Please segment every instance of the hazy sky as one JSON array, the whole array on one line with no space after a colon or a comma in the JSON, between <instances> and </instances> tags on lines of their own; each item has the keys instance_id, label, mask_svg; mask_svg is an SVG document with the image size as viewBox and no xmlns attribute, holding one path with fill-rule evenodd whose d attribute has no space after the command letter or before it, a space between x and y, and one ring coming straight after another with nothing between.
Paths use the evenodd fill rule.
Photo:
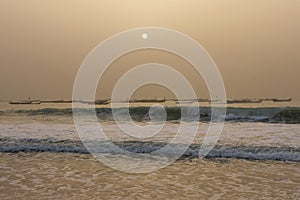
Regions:
<instances>
[{"instance_id":1,"label":"hazy sky","mask_svg":"<svg viewBox=\"0 0 300 200\"><path fill-rule=\"evenodd\" d=\"M79 67L85 57L96 45L110 36L125 30L140 27L164 27L177 30L191 36L201 44L209 53L219 68L223 77L228 98L251 97L291 97L300 99L300 0L253 0L249 1L233 0L126 0L31 0L0 0L0 99L20 99L29 97L42 99L65 98L71 98L74 78ZM205 89L201 78L196 76L190 66L181 59L165 52L150 51L134 52L117 60L100 83L99 89L103 96L109 96L110 91L118 77L128 69L138 64L155 61L172 65L188 77L200 96ZM160 91L150 89L147 95L161 95Z\"/></svg>"}]
</instances>

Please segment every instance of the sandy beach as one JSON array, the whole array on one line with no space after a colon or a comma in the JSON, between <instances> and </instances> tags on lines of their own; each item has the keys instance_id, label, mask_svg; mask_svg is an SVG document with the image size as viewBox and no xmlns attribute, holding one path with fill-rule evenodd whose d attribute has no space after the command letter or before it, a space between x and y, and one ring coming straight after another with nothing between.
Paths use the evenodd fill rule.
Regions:
<instances>
[{"instance_id":1,"label":"sandy beach","mask_svg":"<svg viewBox=\"0 0 300 200\"><path fill-rule=\"evenodd\" d=\"M262 199L296 199L300 198L300 163L274 161L254 161L231 159L193 159L178 161L163 169L149 174L132 174L120 172L104 166L90 155L84 155L68 153L63 154L53 153L19 153L15 154L7 153L0 153L0 157L2 161L0 167L0 197L3 199L17 199L15 198L36 199L62 198L71 199L184 199Z\"/></svg>"}]
</instances>

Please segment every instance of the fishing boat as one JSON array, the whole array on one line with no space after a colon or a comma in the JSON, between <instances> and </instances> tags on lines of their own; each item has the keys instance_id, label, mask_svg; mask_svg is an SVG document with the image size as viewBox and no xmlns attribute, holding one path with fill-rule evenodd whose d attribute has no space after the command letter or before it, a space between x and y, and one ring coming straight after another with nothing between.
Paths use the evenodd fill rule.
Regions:
<instances>
[{"instance_id":1,"label":"fishing boat","mask_svg":"<svg viewBox=\"0 0 300 200\"><path fill-rule=\"evenodd\" d=\"M41 103L72 103L72 100L42 100Z\"/></svg>"},{"instance_id":2,"label":"fishing boat","mask_svg":"<svg viewBox=\"0 0 300 200\"><path fill-rule=\"evenodd\" d=\"M231 100L227 100L228 105L229 104L238 103L261 103L262 101L262 99L235 99Z\"/></svg>"},{"instance_id":3,"label":"fishing boat","mask_svg":"<svg viewBox=\"0 0 300 200\"><path fill-rule=\"evenodd\" d=\"M103 99L105 100L101 100L89 101L78 101L78 102L87 104L92 105L105 105L110 103L110 100L108 99Z\"/></svg>"},{"instance_id":4,"label":"fishing boat","mask_svg":"<svg viewBox=\"0 0 300 200\"><path fill-rule=\"evenodd\" d=\"M195 102L196 101L191 100L185 101L187 100L179 100L181 101L177 101L176 104L191 104Z\"/></svg>"},{"instance_id":5,"label":"fishing boat","mask_svg":"<svg viewBox=\"0 0 300 200\"><path fill-rule=\"evenodd\" d=\"M263 98L262 101L273 101L273 98Z\"/></svg>"},{"instance_id":6,"label":"fishing boat","mask_svg":"<svg viewBox=\"0 0 300 200\"><path fill-rule=\"evenodd\" d=\"M97 100L95 101L95 105L105 105L110 103L110 100L109 99L106 99L102 100Z\"/></svg>"},{"instance_id":7,"label":"fishing boat","mask_svg":"<svg viewBox=\"0 0 300 200\"><path fill-rule=\"evenodd\" d=\"M128 101L131 103L153 103L160 102L164 102L167 100L165 99L136 99Z\"/></svg>"},{"instance_id":8,"label":"fishing boat","mask_svg":"<svg viewBox=\"0 0 300 200\"><path fill-rule=\"evenodd\" d=\"M42 102L39 100L20 100L16 101L9 101L9 104L39 104Z\"/></svg>"},{"instance_id":9,"label":"fishing boat","mask_svg":"<svg viewBox=\"0 0 300 200\"><path fill-rule=\"evenodd\" d=\"M17 101L9 101L9 104L29 104L33 103L29 100L21 100Z\"/></svg>"},{"instance_id":10,"label":"fishing boat","mask_svg":"<svg viewBox=\"0 0 300 200\"><path fill-rule=\"evenodd\" d=\"M198 99L195 101L202 102L208 102L209 103L213 101L210 99Z\"/></svg>"},{"instance_id":11,"label":"fishing boat","mask_svg":"<svg viewBox=\"0 0 300 200\"><path fill-rule=\"evenodd\" d=\"M291 98L275 98L274 97L273 102L289 102L293 99Z\"/></svg>"}]
</instances>

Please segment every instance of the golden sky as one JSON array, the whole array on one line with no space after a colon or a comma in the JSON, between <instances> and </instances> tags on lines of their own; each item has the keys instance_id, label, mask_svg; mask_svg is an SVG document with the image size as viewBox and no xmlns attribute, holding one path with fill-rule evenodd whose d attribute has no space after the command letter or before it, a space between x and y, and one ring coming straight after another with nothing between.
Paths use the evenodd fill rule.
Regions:
<instances>
[{"instance_id":1,"label":"golden sky","mask_svg":"<svg viewBox=\"0 0 300 200\"><path fill-rule=\"evenodd\" d=\"M0 4L0 99L20 99L29 97L44 99L71 98L74 78L80 65L89 52L98 44L110 36L129 29L141 27L163 27L177 30L192 37L204 47L215 61L223 77L228 98L255 97L291 97L300 99L300 22L300 0L254 0L248 1L232 0L132 0L1 0ZM100 83L99 88L103 97L109 96L115 80L128 69L144 62L154 61L169 64L183 73L188 77L200 96L205 89L202 79L193 74L192 67L176 56L164 52L150 51L134 52L116 61ZM163 91L156 93L150 88L144 95L163 95Z\"/></svg>"}]
</instances>

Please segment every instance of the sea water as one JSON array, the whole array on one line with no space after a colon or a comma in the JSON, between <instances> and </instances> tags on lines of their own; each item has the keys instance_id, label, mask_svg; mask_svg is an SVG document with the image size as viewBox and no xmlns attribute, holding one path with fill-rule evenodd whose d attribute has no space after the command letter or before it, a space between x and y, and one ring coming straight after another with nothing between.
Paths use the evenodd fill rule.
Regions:
<instances>
[{"instance_id":1,"label":"sea water","mask_svg":"<svg viewBox=\"0 0 300 200\"><path fill-rule=\"evenodd\" d=\"M214 148L203 158L199 158L199 151L209 125L211 107L205 104L201 105L190 104L184 106L199 106L201 116L198 121L199 125L196 135L189 147L177 161L159 170L148 173L134 174L115 170L108 167L93 157L81 141L74 124L71 104L10 105L4 101L0 106L0 198L24 197L29 198L67 198L80 199L84 198L107 199L141 199L158 198L183 199L251 198L255 199L263 197L269 198L290 199L300 198L300 109L296 104L287 105L271 103L255 105L256 104L231 105L227 109L224 128ZM148 138L134 138L123 133L114 121L112 111L122 111L124 104L111 109L109 105L96 107L96 111L99 122L107 137L102 141L109 140L119 147L127 151L140 154L150 153L160 149L169 143L176 136L180 123L180 108L173 103L163 103L167 114L167 118L164 126L158 134ZM131 118L139 125L146 125L150 120L148 112L151 105L145 104L135 104L130 107ZM114 155L118 153L104 145L99 144L98 153ZM177 144L172 147L176 154L177 145L179 150L181 144ZM88 113L91 108L80 111ZM188 121L184 124L194 123Z\"/></svg>"}]
</instances>

